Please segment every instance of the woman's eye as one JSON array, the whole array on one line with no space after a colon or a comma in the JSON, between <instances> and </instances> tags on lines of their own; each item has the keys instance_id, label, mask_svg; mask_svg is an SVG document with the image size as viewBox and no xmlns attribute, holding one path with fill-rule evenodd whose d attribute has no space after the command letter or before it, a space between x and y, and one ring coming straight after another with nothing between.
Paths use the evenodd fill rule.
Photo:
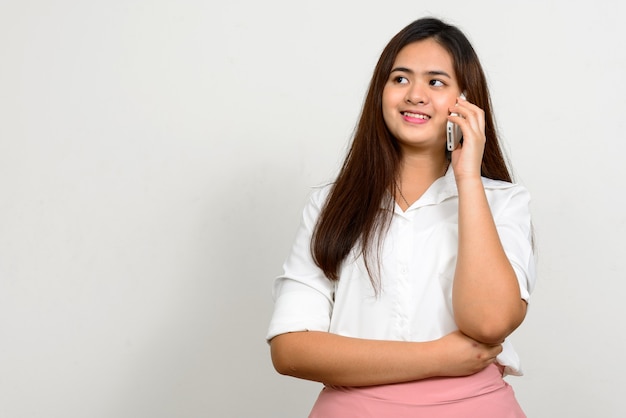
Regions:
<instances>
[{"instance_id":1,"label":"woman's eye","mask_svg":"<svg viewBox=\"0 0 626 418\"><path fill-rule=\"evenodd\" d=\"M396 83L400 84L404 84L408 83L408 79L402 76L398 76L394 79Z\"/></svg>"},{"instance_id":2,"label":"woman's eye","mask_svg":"<svg viewBox=\"0 0 626 418\"><path fill-rule=\"evenodd\" d=\"M440 87L444 86L444 83L442 81L438 80L431 80L430 83L430 85L436 87Z\"/></svg>"}]
</instances>

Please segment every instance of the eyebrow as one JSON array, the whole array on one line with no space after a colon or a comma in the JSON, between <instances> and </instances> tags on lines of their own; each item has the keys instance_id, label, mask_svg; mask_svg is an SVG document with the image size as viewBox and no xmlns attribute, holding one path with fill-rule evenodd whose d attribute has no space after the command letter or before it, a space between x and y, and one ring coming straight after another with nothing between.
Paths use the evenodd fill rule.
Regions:
<instances>
[{"instance_id":1,"label":"eyebrow","mask_svg":"<svg viewBox=\"0 0 626 418\"><path fill-rule=\"evenodd\" d=\"M429 71L426 71L424 74L432 76L444 76L451 79L452 78L449 74L444 71L440 70L433 70ZM404 67L397 67L392 69L390 73L397 72L404 72L410 74L416 73L412 70L408 68Z\"/></svg>"}]
</instances>

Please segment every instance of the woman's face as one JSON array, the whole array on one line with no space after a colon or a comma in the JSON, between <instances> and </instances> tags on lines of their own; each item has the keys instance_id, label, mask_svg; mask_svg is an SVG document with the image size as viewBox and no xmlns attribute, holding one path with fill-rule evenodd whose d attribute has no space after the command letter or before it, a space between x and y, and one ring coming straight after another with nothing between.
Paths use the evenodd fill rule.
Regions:
<instances>
[{"instance_id":1,"label":"woman's face","mask_svg":"<svg viewBox=\"0 0 626 418\"><path fill-rule=\"evenodd\" d=\"M401 49L396 58L382 95L382 108L384 121L403 149L423 149L441 147L442 153L445 148L445 127L450 108L455 104L460 92L451 55L438 43L432 39L425 39L408 45Z\"/></svg>"}]
</instances>

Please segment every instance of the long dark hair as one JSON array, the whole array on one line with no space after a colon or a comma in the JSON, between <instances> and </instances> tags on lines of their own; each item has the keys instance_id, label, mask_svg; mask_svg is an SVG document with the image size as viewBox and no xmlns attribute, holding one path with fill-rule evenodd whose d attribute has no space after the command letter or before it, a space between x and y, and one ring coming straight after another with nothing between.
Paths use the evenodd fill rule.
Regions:
<instances>
[{"instance_id":1,"label":"long dark hair","mask_svg":"<svg viewBox=\"0 0 626 418\"><path fill-rule=\"evenodd\" d=\"M378 288L371 266L370 257L381 241L391 220L393 209L393 202L390 192L397 177L402 156L400 147L384 122L382 111L382 94L396 57L402 48L411 43L426 39L433 39L450 53L461 91L465 91L467 99L484 110L486 142L481 170L482 176L498 180L511 181L511 177L498 140L486 79L478 58L469 41L459 29L434 18L423 18L413 22L394 36L384 49L375 68L351 146L318 220L312 238L311 252L315 262L329 279L338 281L341 264L357 244L372 282Z\"/></svg>"}]
</instances>

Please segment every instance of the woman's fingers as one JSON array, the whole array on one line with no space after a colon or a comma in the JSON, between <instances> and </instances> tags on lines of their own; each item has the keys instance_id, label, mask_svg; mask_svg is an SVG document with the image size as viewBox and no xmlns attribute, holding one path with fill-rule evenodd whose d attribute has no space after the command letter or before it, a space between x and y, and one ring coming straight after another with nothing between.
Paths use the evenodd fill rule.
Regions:
<instances>
[{"instance_id":1,"label":"woman's fingers","mask_svg":"<svg viewBox=\"0 0 626 418\"><path fill-rule=\"evenodd\" d=\"M474 132L483 134L484 137L485 120L484 111L477 106L460 97L454 107L449 108L449 111L458 115L459 116L450 115L449 119L453 122L457 123L463 129L464 125L470 127Z\"/></svg>"}]
</instances>

